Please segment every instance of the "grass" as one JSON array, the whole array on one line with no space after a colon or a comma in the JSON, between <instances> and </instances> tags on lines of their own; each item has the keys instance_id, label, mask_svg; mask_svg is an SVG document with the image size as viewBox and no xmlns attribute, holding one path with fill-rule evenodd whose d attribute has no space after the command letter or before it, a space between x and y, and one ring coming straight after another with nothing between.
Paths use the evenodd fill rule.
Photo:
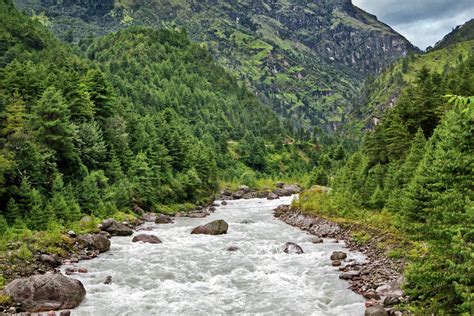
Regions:
<instances>
[{"instance_id":1,"label":"grass","mask_svg":"<svg viewBox=\"0 0 474 316\"><path fill-rule=\"evenodd\" d=\"M403 232L397 228L397 217L386 210L379 211L359 209L353 206L350 202L344 203L346 207L340 207L337 195L324 193L314 189L311 189L301 194L299 199L293 202L293 207L298 209L304 213L321 217L339 224L341 227L350 229L352 232L352 238L354 242L361 244L371 244L382 252L388 257L394 259L409 258L418 258L426 254L427 249L425 245L409 240Z\"/></svg>"}]
</instances>

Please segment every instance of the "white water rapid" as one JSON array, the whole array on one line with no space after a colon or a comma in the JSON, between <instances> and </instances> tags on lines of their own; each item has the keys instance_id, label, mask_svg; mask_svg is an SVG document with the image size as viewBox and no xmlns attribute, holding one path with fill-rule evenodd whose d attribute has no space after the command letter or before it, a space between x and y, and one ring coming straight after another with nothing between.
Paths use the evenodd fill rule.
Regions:
<instances>
[{"instance_id":1,"label":"white water rapid","mask_svg":"<svg viewBox=\"0 0 474 316\"><path fill-rule=\"evenodd\" d=\"M347 288L349 284L338 278L339 270L331 266L330 255L334 250L343 250L343 245L326 240L321 244L311 244L311 235L273 218L272 210L278 205L291 203L291 197L273 201L261 199L229 201L227 206L220 206L214 214L204 219L177 218L174 224L160 225L149 223L153 230L144 233L156 235L162 240L162 244L131 243L132 237L113 237L111 250L93 260L80 262L76 266L88 269L89 273L72 276L83 282L87 292L86 298L78 308L72 311L72 315L202 315L229 314L302 315L364 315L364 299ZM190 235L192 228L217 219L224 219L229 225L228 233L222 236ZM289 255L282 252L283 246L288 241L297 242L306 253ZM111 286L102 283L109 274L113 279ZM363 260L362 255L349 253L348 257ZM240 249L232 253L225 249L234 245ZM252 220L251 224L242 224L242 220Z\"/></svg>"}]
</instances>

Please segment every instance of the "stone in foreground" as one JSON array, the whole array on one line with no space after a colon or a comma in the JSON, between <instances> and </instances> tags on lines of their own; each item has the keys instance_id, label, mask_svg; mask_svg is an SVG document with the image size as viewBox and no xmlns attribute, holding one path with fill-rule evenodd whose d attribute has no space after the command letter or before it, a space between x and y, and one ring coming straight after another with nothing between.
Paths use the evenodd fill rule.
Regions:
<instances>
[{"instance_id":1,"label":"stone in foreground","mask_svg":"<svg viewBox=\"0 0 474 316\"><path fill-rule=\"evenodd\" d=\"M219 235L226 234L228 229L228 224L223 220L217 220L201 226L196 227L192 230L191 234L200 234L215 235Z\"/></svg>"},{"instance_id":2,"label":"stone in foreground","mask_svg":"<svg viewBox=\"0 0 474 316\"><path fill-rule=\"evenodd\" d=\"M137 243L135 242L140 242L154 244L159 244L163 242L157 237L158 236L143 234L139 234L132 239L132 242Z\"/></svg>"},{"instance_id":3,"label":"stone in foreground","mask_svg":"<svg viewBox=\"0 0 474 316\"><path fill-rule=\"evenodd\" d=\"M284 249L283 251L288 254L303 254L304 252L302 248L298 245L295 243L291 242L287 242L285 245Z\"/></svg>"},{"instance_id":4,"label":"stone in foreground","mask_svg":"<svg viewBox=\"0 0 474 316\"><path fill-rule=\"evenodd\" d=\"M82 301L86 294L85 288L80 281L66 277L59 273L49 273L42 275L37 275L27 278L17 279L13 281L5 287L5 294L11 297L14 302L21 304L22 308L29 312L40 312L65 309L72 309L78 306Z\"/></svg>"}]
</instances>

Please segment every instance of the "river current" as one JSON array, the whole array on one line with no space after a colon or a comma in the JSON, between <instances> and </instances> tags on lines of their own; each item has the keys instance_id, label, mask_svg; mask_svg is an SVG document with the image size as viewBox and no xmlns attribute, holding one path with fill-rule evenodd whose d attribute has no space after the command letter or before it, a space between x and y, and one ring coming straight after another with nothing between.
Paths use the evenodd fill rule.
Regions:
<instances>
[{"instance_id":1,"label":"river current","mask_svg":"<svg viewBox=\"0 0 474 316\"><path fill-rule=\"evenodd\" d=\"M292 197L271 201L260 199L228 201L228 205L218 207L216 212L204 219L177 218L174 224L160 225L149 223L152 231L140 232L158 236L164 242L160 244L131 243L132 237L112 237L111 249L94 260L80 262L77 266L85 268L90 272L72 276L82 281L87 291L87 296L80 306L73 311L73 315L193 315L239 314L289 315L364 315L364 299L347 288L349 283L338 278L339 270L331 266L330 255L334 250L344 250L343 245L327 239L321 244L311 244L311 236L274 218L271 210L281 204L290 204ZM229 224L228 234L219 236L190 235L192 228L222 218ZM306 252L300 255L283 253L283 245L288 241L297 242ZM349 259L364 260L361 254L348 253ZM110 275L114 281L109 285L103 284L104 279ZM231 246L239 247L238 251L230 252L225 249ZM252 222L243 224L244 219Z\"/></svg>"}]
</instances>

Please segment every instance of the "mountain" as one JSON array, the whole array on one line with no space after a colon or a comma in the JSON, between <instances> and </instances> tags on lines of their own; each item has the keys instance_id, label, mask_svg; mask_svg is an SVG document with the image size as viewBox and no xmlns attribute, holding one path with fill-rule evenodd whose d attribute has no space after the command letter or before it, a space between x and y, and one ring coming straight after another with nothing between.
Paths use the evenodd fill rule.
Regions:
<instances>
[{"instance_id":1,"label":"mountain","mask_svg":"<svg viewBox=\"0 0 474 316\"><path fill-rule=\"evenodd\" d=\"M452 72L469 58L474 52L474 40L461 40L458 42L451 38L452 45L444 47L438 47L423 54L412 54L393 64L383 72L372 80L367 81L360 98L356 101L358 105L356 106L357 110L352 113L355 116L348 120L353 124L346 124L345 129L350 131L368 129L373 130L384 116L388 110L394 106L402 93L405 89L416 81L419 74L423 68L427 68L434 72L441 74Z\"/></svg>"},{"instance_id":2,"label":"mountain","mask_svg":"<svg viewBox=\"0 0 474 316\"><path fill-rule=\"evenodd\" d=\"M445 48L454 44L467 41L474 40L474 19L471 20L462 25L457 26L453 31L448 34L440 41L435 44L434 50Z\"/></svg>"},{"instance_id":3,"label":"mountain","mask_svg":"<svg viewBox=\"0 0 474 316\"><path fill-rule=\"evenodd\" d=\"M291 119L291 125L304 128L318 127L327 130L336 130L346 119L347 115L353 111L352 100L358 94L367 76L377 74L393 62L415 49L406 39L373 16L354 6L350 0L285 1L281 0L239 1L149 0L108 0L99 2L90 0L73 1L69 0L16 0L17 5L29 12L33 11L36 19L49 26L63 39L83 43L89 34L103 34L132 25L175 28L185 28L193 40L203 43L220 64L224 65L249 86L265 103L270 105L282 116Z\"/></svg>"}]
</instances>

